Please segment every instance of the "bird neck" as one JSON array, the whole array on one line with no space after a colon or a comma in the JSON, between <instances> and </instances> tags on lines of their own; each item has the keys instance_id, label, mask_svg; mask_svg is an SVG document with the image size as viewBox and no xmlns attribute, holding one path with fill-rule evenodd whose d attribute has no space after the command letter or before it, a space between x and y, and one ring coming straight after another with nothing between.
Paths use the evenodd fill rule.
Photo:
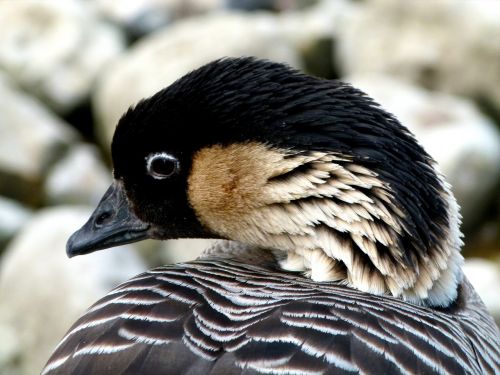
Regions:
<instances>
[{"instance_id":1,"label":"bird neck","mask_svg":"<svg viewBox=\"0 0 500 375\"><path fill-rule=\"evenodd\" d=\"M391 295L416 304L431 306L449 306L456 298L458 285L461 280L461 235L459 230L460 218L457 204L448 186L432 163L437 183L435 190L443 210L444 219L439 221L427 216L425 211L419 211L421 204L414 210L404 208L393 187L376 172L346 156L324 152L295 153L273 152L258 144L248 144L243 152L240 144L237 148L215 146L196 155L189 183L189 199L200 221L220 237L271 250L283 270L300 272L316 281L336 281L365 292L380 295ZM425 241L417 234L424 228L415 228L416 223L423 223L431 233ZM218 171L213 171L213 165L217 165Z\"/></svg>"}]
</instances>

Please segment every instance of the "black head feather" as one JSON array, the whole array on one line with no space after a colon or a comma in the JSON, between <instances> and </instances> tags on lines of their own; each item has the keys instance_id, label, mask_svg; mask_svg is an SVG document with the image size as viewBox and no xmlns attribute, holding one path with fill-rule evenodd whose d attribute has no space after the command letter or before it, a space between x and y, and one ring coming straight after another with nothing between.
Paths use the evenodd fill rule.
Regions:
<instances>
[{"instance_id":1,"label":"black head feather","mask_svg":"<svg viewBox=\"0 0 500 375\"><path fill-rule=\"evenodd\" d=\"M201 229L187 204L185 184L193 154L202 147L216 144L255 141L282 148L300 151L327 151L348 155L356 162L376 172L383 181L390 185L399 207L406 214L406 224L412 243L417 245L419 251L426 251L448 225L445 199L438 193L443 187L432 166L432 160L405 127L364 93L343 82L320 79L299 72L282 64L250 58L225 58L208 64L188 74L150 98L140 102L122 117L117 127L112 146L115 176L125 181L131 201L142 208L137 214L153 223L179 225L178 236L200 236ZM144 174L144 159L150 152L165 150L176 154L181 160L183 170L177 177L161 183L152 183Z\"/></svg>"}]
</instances>

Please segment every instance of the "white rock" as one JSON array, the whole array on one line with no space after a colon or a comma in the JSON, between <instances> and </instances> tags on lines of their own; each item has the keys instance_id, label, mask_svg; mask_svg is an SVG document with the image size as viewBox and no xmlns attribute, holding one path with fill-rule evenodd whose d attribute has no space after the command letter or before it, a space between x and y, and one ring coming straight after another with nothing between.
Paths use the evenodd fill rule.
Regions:
<instances>
[{"instance_id":1,"label":"white rock","mask_svg":"<svg viewBox=\"0 0 500 375\"><path fill-rule=\"evenodd\" d=\"M17 202L0 196L0 253L3 245L26 223L29 218L31 214L30 210L24 207Z\"/></svg>"},{"instance_id":2,"label":"white rock","mask_svg":"<svg viewBox=\"0 0 500 375\"><path fill-rule=\"evenodd\" d=\"M285 36L289 37L294 44L299 49L308 48L308 45L318 39L335 37L338 32L339 27L343 26L345 19L356 9L349 0L324 0L311 7L302 10L285 12L277 16L277 19L283 29Z\"/></svg>"},{"instance_id":3,"label":"white rock","mask_svg":"<svg viewBox=\"0 0 500 375\"><path fill-rule=\"evenodd\" d=\"M120 53L124 45L120 32L114 27L100 21L89 5L82 1L69 0L65 1L48 0L44 1L0 1L0 66L25 88L38 96L51 105L56 111L65 112L71 109L89 95L90 90L96 77L108 62Z\"/></svg>"},{"instance_id":4,"label":"white rock","mask_svg":"<svg viewBox=\"0 0 500 375\"><path fill-rule=\"evenodd\" d=\"M81 204L96 205L104 193L112 182L112 177L111 173L104 165L98 154L97 147L87 144L80 144L72 147L66 156L52 168L46 180L44 189L47 202L51 204Z\"/></svg>"},{"instance_id":5,"label":"white rock","mask_svg":"<svg viewBox=\"0 0 500 375\"><path fill-rule=\"evenodd\" d=\"M465 274L474 287L475 289L498 324L500 324L500 300L499 296L500 276L500 266L496 263L484 259L476 258L466 259L463 269Z\"/></svg>"},{"instance_id":6,"label":"white rock","mask_svg":"<svg viewBox=\"0 0 500 375\"><path fill-rule=\"evenodd\" d=\"M145 266L130 247L113 249L70 259L65 255L65 244L68 237L86 221L91 212L88 208L61 207L42 211L30 221L10 244L0 263L0 329L14 335L18 341L17 350L9 349L11 355L0 364L3 373L16 366L22 375L38 373L62 336L70 326L91 304L104 295L113 287L132 276L145 270Z\"/></svg>"},{"instance_id":7,"label":"white rock","mask_svg":"<svg viewBox=\"0 0 500 375\"><path fill-rule=\"evenodd\" d=\"M183 239L179 240L171 240L162 242L159 250L162 263L169 264L185 262L196 259L203 251L211 246L217 240L197 239Z\"/></svg>"},{"instance_id":8,"label":"white rock","mask_svg":"<svg viewBox=\"0 0 500 375\"><path fill-rule=\"evenodd\" d=\"M22 351L21 343L19 341L18 337L12 328L13 327L6 326L0 321L0 369L3 375L25 375L22 371L15 363L16 355Z\"/></svg>"},{"instance_id":9,"label":"white rock","mask_svg":"<svg viewBox=\"0 0 500 375\"><path fill-rule=\"evenodd\" d=\"M467 100L443 94L434 93L387 77L372 75L349 76L345 79L371 96L387 110L396 115L401 122L411 130L430 155L436 160L449 181L460 204L465 226L476 220L492 197L500 177L500 135L493 123L480 113L473 103Z\"/></svg>"},{"instance_id":10,"label":"white rock","mask_svg":"<svg viewBox=\"0 0 500 375\"><path fill-rule=\"evenodd\" d=\"M333 49L338 27L343 24L343 19L347 17L352 8L352 2L345 0L323 0L314 6L298 11L292 11L284 12L276 17L277 23L282 30L287 39L300 56L304 67L308 72L318 76L331 78L337 74L336 69L336 63L334 59Z\"/></svg>"},{"instance_id":11,"label":"white rock","mask_svg":"<svg viewBox=\"0 0 500 375\"><path fill-rule=\"evenodd\" d=\"M351 12L339 30L338 59L346 74L375 72L396 75L433 89L484 99L500 109L500 71L499 67L500 55L500 2L484 0L466 1L445 0L432 2L417 0L404 1L394 0L360 2L356 12Z\"/></svg>"},{"instance_id":12,"label":"white rock","mask_svg":"<svg viewBox=\"0 0 500 375\"><path fill-rule=\"evenodd\" d=\"M94 98L97 119L100 124L98 131L104 144L108 144L118 119L128 107L143 98L150 96L190 71L220 57L251 55L283 62L298 66L298 57L275 22L275 17L268 14L237 14L227 13L198 18L187 19L179 22L171 27L153 34L142 40L116 63L111 66L109 72L104 77Z\"/></svg>"},{"instance_id":13,"label":"white rock","mask_svg":"<svg viewBox=\"0 0 500 375\"><path fill-rule=\"evenodd\" d=\"M0 194L14 197L22 201L26 201L36 204L39 197L39 183L46 170L77 137L76 133L66 124L51 113L36 100L20 92L6 76L0 74L0 111L1 115L0 128Z\"/></svg>"},{"instance_id":14,"label":"white rock","mask_svg":"<svg viewBox=\"0 0 500 375\"><path fill-rule=\"evenodd\" d=\"M225 5L225 0L144 0L140 1L132 0L123 0L119 1L111 0L92 0L92 2L100 14L116 23L120 24L124 28L132 35L139 35L146 34L168 24L176 19L216 10L221 8Z\"/></svg>"}]
</instances>

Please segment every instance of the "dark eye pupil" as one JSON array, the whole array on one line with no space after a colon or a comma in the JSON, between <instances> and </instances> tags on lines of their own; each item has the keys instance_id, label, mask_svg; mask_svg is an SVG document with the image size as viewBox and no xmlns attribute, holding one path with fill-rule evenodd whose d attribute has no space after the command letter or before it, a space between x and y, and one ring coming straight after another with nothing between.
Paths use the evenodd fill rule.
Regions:
<instances>
[{"instance_id":1,"label":"dark eye pupil","mask_svg":"<svg viewBox=\"0 0 500 375\"><path fill-rule=\"evenodd\" d=\"M172 160L164 158L157 158L153 160L151 164L151 168L152 172L160 176L169 176L174 173L176 168L176 164L174 160Z\"/></svg>"}]
</instances>

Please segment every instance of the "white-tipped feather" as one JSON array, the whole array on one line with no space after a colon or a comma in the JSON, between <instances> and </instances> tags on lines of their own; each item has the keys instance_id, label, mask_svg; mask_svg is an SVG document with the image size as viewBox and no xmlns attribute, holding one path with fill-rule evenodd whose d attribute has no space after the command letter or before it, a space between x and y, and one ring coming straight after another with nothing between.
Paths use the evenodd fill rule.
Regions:
<instances>
[{"instance_id":1,"label":"white-tipped feather","mask_svg":"<svg viewBox=\"0 0 500 375\"><path fill-rule=\"evenodd\" d=\"M208 147L195 156L189 184L189 199L201 222L216 233L231 239L266 248L283 251L289 255L281 256L280 264L283 269L294 271L304 271L315 281L343 281L357 289L376 294L390 294L415 303L445 306L455 298L461 271L460 238L458 208L447 184L441 179L440 193L445 198L450 227L443 230L444 236L426 256L427 250L414 259L415 265L409 268L402 259L409 254L403 254L398 238L412 232L407 227L406 215L399 206L390 185L382 181L375 172L356 164L347 156L317 152L296 155L257 144ZM223 214L213 215L220 207L220 202L225 202L235 208L226 207ZM221 177L221 173L210 172L213 165L230 173ZM250 187L237 185L238 181L248 181L248 175L253 176ZM236 183L234 193L223 188ZM369 261L361 256L351 252L363 252ZM213 187L210 194L204 190L209 185ZM383 246L387 254L378 253ZM298 167L307 167L296 173ZM245 166L241 170L234 166Z\"/></svg>"}]
</instances>

